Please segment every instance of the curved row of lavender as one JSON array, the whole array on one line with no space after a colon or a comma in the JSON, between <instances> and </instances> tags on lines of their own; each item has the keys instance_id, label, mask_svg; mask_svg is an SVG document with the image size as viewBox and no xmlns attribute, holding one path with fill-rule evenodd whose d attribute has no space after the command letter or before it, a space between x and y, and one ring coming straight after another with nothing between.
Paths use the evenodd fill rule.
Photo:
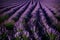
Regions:
<instances>
[{"instance_id":1,"label":"curved row of lavender","mask_svg":"<svg viewBox=\"0 0 60 40\"><path fill-rule=\"evenodd\" d=\"M21 0L20 0L20 4L19 2L18 4L19 0L18 2L16 1L15 0L15 4L13 0L11 2L3 3L1 1L0 12L0 40L60 40L60 16L56 15L59 14L60 15L59 13L54 12L51 8L46 5L44 5L44 3L42 1L38 0L23 0L25 1Z\"/></svg>"}]
</instances>

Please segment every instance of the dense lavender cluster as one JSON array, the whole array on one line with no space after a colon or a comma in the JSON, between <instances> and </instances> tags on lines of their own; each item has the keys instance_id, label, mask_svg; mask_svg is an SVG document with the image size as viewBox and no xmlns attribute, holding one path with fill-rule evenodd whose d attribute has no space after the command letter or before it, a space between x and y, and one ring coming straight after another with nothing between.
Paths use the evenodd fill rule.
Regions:
<instances>
[{"instance_id":1,"label":"dense lavender cluster","mask_svg":"<svg viewBox=\"0 0 60 40\"><path fill-rule=\"evenodd\" d=\"M52 10L51 9L51 8L46 5L43 4L45 3L41 3L40 0L23 0L25 1L20 1L20 4L16 3L13 5L13 4L9 6L9 3L7 7L7 5L1 6L0 7L0 40L60 40L60 16L58 16L58 14L60 15L59 13L57 13Z\"/></svg>"}]
</instances>

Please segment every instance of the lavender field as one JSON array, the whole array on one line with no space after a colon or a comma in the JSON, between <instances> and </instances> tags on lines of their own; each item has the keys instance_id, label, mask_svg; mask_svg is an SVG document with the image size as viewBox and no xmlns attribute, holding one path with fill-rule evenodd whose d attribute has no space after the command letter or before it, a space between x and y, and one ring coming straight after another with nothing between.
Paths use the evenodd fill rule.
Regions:
<instances>
[{"instance_id":1,"label":"lavender field","mask_svg":"<svg viewBox=\"0 0 60 40\"><path fill-rule=\"evenodd\" d=\"M60 1L58 0L0 0L0 40L60 40Z\"/></svg>"}]
</instances>

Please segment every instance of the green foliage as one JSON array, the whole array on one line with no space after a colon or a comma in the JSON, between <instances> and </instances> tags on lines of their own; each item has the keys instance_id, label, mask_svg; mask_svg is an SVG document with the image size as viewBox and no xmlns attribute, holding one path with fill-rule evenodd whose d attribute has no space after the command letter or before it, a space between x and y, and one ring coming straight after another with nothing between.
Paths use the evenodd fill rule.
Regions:
<instances>
[{"instance_id":1,"label":"green foliage","mask_svg":"<svg viewBox=\"0 0 60 40\"><path fill-rule=\"evenodd\" d=\"M23 30L21 29L17 32L23 32Z\"/></svg>"},{"instance_id":2,"label":"green foliage","mask_svg":"<svg viewBox=\"0 0 60 40\"><path fill-rule=\"evenodd\" d=\"M23 37L23 40L28 40L28 36L27 38L26 35L21 36Z\"/></svg>"},{"instance_id":3,"label":"green foliage","mask_svg":"<svg viewBox=\"0 0 60 40\"><path fill-rule=\"evenodd\" d=\"M48 34L49 33L47 33L43 35L42 40L50 40L50 38Z\"/></svg>"},{"instance_id":4,"label":"green foliage","mask_svg":"<svg viewBox=\"0 0 60 40\"><path fill-rule=\"evenodd\" d=\"M60 16L56 16L58 17L56 18L60 20Z\"/></svg>"},{"instance_id":5,"label":"green foliage","mask_svg":"<svg viewBox=\"0 0 60 40\"><path fill-rule=\"evenodd\" d=\"M16 17L12 19L15 21L15 22L20 18Z\"/></svg>"},{"instance_id":6,"label":"green foliage","mask_svg":"<svg viewBox=\"0 0 60 40\"><path fill-rule=\"evenodd\" d=\"M3 40L1 39L5 40L7 37L6 33L2 33L0 36L0 40Z\"/></svg>"},{"instance_id":7,"label":"green foliage","mask_svg":"<svg viewBox=\"0 0 60 40\"><path fill-rule=\"evenodd\" d=\"M3 38L7 36L6 35L4 32L2 35Z\"/></svg>"},{"instance_id":8,"label":"green foliage","mask_svg":"<svg viewBox=\"0 0 60 40\"><path fill-rule=\"evenodd\" d=\"M6 29L11 30L13 30L13 26L14 27L13 23L10 22L5 24Z\"/></svg>"},{"instance_id":9,"label":"green foliage","mask_svg":"<svg viewBox=\"0 0 60 40\"><path fill-rule=\"evenodd\" d=\"M60 33L60 23L57 23L56 26L57 29Z\"/></svg>"},{"instance_id":10,"label":"green foliage","mask_svg":"<svg viewBox=\"0 0 60 40\"><path fill-rule=\"evenodd\" d=\"M50 35L49 33L50 39L51 40L56 40L56 38L57 36L51 33Z\"/></svg>"},{"instance_id":11,"label":"green foliage","mask_svg":"<svg viewBox=\"0 0 60 40\"><path fill-rule=\"evenodd\" d=\"M15 40L19 40L19 37L16 37Z\"/></svg>"},{"instance_id":12,"label":"green foliage","mask_svg":"<svg viewBox=\"0 0 60 40\"><path fill-rule=\"evenodd\" d=\"M25 20L25 18L22 22L24 26L25 22L26 24Z\"/></svg>"},{"instance_id":13,"label":"green foliage","mask_svg":"<svg viewBox=\"0 0 60 40\"><path fill-rule=\"evenodd\" d=\"M58 14L55 15L58 20L59 22L60 20L60 15Z\"/></svg>"},{"instance_id":14,"label":"green foliage","mask_svg":"<svg viewBox=\"0 0 60 40\"><path fill-rule=\"evenodd\" d=\"M8 15L4 15L6 16L1 16L0 19L0 23L4 21L4 20L8 18Z\"/></svg>"}]
</instances>

